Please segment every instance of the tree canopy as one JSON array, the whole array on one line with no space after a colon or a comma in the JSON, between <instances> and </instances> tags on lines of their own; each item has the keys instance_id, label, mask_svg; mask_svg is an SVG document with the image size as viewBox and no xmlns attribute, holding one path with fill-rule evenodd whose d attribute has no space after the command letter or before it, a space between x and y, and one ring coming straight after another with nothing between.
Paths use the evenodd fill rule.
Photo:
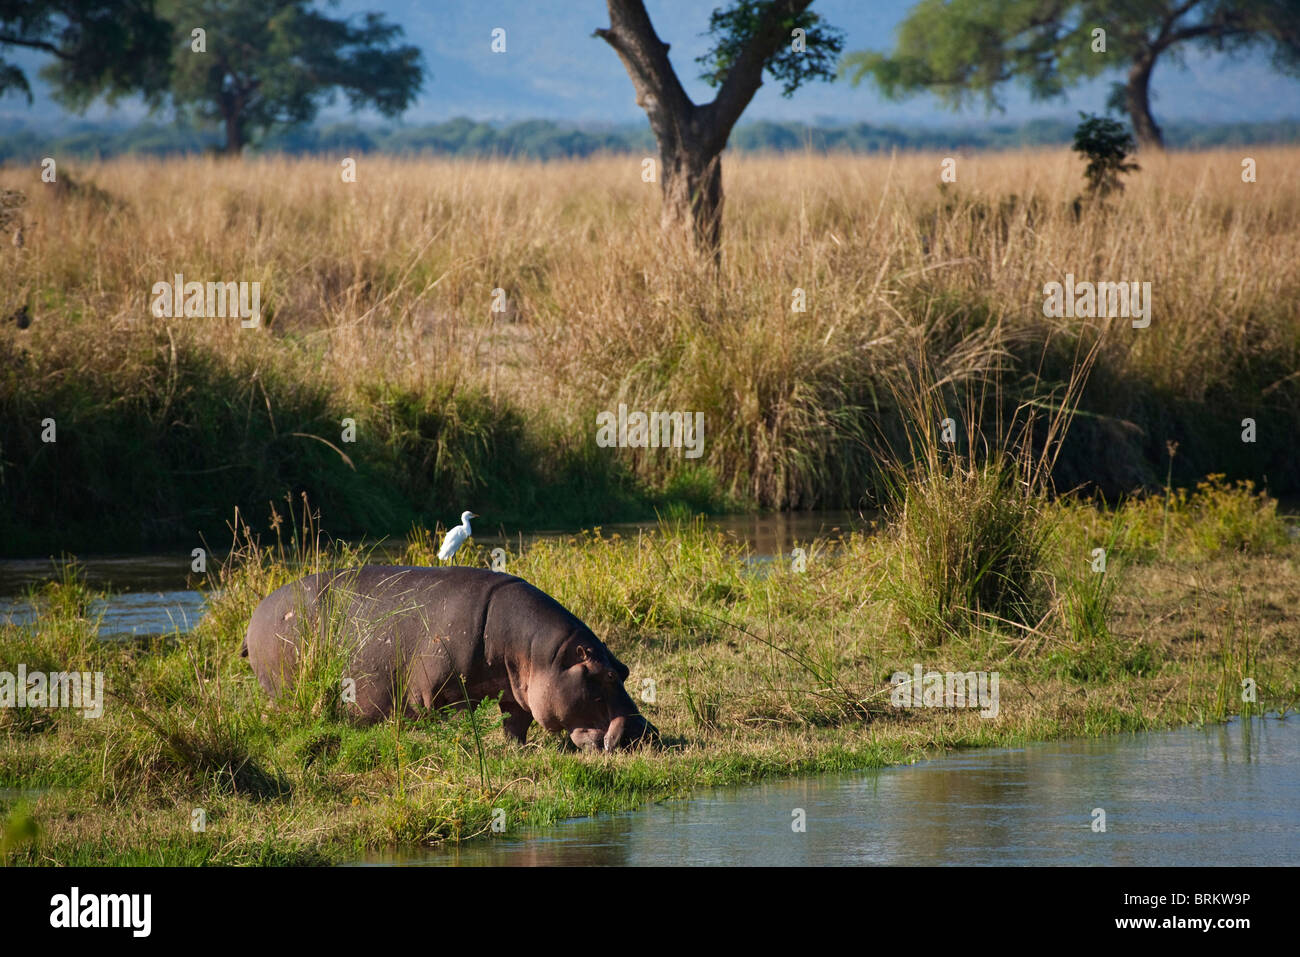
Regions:
<instances>
[{"instance_id":1,"label":"tree canopy","mask_svg":"<svg viewBox=\"0 0 1300 957\"><path fill-rule=\"evenodd\" d=\"M423 75L418 47L397 44L403 29L374 13L364 14L358 23L326 17L305 0L231 0L218 4L205 0L164 0L164 9L176 29L171 96L179 114L187 118L221 122L225 128L227 153L237 153L250 139L273 128L307 122L342 89L353 109L369 103L385 116L396 116L410 104L422 85ZM205 52L196 52L192 30L203 29Z\"/></svg>"},{"instance_id":2,"label":"tree canopy","mask_svg":"<svg viewBox=\"0 0 1300 957\"><path fill-rule=\"evenodd\" d=\"M0 93L17 92L32 102L32 90L26 72L4 56L13 48L37 50L52 55L55 60L42 70L42 76L54 85L56 96L70 105L82 106L102 94L111 98L136 91L155 99L165 91L169 77L169 51L170 25L156 13L154 0L0 0Z\"/></svg>"},{"instance_id":3,"label":"tree canopy","mask_svg":"<svg viewBox=\"0 0 1300 957\"><path fill-rule=\"evenodd\" d=\"M796 29L804 31L801 44L780 45L764 62L764 69L772 78L782 83L782 96L789 97L805 82L818 79L828 81L835 79L837 62L843 48L843 32L824 23L818 13L805 9L800 11L779 11L780 21L778 29L784 37L792 37ZM732 66L760 32L774 5L768 0L735 0L730 7L715 8L711 14L707 34L714 41L711 49L696 60L705 70L701 78L715 88L721 86Z\"/></svg>"},{"instance_id":4,"label":"tree canopy","mask_svg":"<svg viewBox=\"0 0 1300 957\"><path fill-rule=\"evenodd\" d=\"M923 91L934 93L949 106L957 109L982 96L987 107L1002 109L1000 91L1007 82L1017 81L1039 100L1062 95L1071 84L1117 70L1125 71L1124 81L1117 83L1110 99L1111 108L1128 113L1140 145L1160 147L1164 140L1151 112L1149 88L1152 70L1160 57L1178 64L1185 50L1193 46L1236 54L1255 47L1269 51L1278 70L1300 74L1300 0L921 0L899 27L894 52L860 51L845 56L843 67L855 84L870 77L887 97L896 98Z\"/></svg>"}]
</instances>

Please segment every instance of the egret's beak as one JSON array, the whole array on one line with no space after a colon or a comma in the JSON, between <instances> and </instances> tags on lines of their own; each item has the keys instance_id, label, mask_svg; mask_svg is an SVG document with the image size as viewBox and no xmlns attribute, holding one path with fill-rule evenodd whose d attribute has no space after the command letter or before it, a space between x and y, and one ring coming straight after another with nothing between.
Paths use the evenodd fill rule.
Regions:
<instances>
[{"instance_id":1,"label":"egret's beak","mask_svg":"<svg viewBox=\"0 0 1300 957\"><path fill-rule=\"evenodd\" d=\"M470 517L472 518L476 518L481 517L476 513L470 513Z\"/></svg>"}]
</instances>

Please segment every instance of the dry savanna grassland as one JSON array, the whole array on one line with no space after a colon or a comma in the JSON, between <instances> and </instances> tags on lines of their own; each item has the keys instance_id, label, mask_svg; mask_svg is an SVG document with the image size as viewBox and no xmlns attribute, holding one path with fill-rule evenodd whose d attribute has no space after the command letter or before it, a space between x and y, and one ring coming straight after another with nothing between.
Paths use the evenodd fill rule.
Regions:
<instances>
[{"instance_id":1,"label":"dry savanna grassland","mask_svg":"<svg viewBox=\"0 0 1300 957\"><path fill-rule=\"evenodd\" d=\"M655 509L858 507L879 487L879 440L903 436L894 386L924 357L956 407L961 387L999 377L1003 401L982 403L988 433L1020 401L1045 397L1069 377L1080 348L1101 345L1055 474L1058 489L1089 483L1112 499L1137 488L1192 483L1210 473L1267 481L1276 493L1300 492L1295 430L1300 421L1300 342L1295 305L1300 287L1294 148L1146 156L1122 195L1076 210L1084 163L1068 150L958 156L956 184L939 184L940 155L727 157L724 250L719 272L665 242L658 228L658 186L642 182L638 156L545 164L360 158L355 183L343 183L338 160L123 160L61 169L57 184L41 184L38 167L0 169L0 186L26 198L9 216L25 224L25 246L0 243L0 318L26 309L28 328L5 322L0 340L0 417L6 437L1 536L9 553L57 552L68 547L140 547L222 537L237 505L260 520L287 489L307 493L334 534L403 533L413 520L444 521L471 501L489 523L557 527L653 516ZM699 458L596 448L595 415L627 408L704 412L705 454ZM253 331L228 318L154 318L152 286L180 274L188 281L260 282L263 326ZM1043 285L1065 280L1152 282L1152 324L1045 318ZM60 443L42 443L40 422L56 419ZM1257 182L1242 183L1242 154L1257 161ZM1258 442L1240 441L1245 417L1256 419ZM356 442L342 446L343 418L356 422ZM796 289L803 290L807 311L791 311Z\"/></svg>"},{"instance_id":2,"label":"dry savanna grassland","mask_svg":"<svg viewBox=\"0 0 1300 957\"><path fill-rule=\"evenodd\" d=\"M1300 197L1294 148L1151 155L1105 203L1083 197L1082 161L1065 150L957 157L957 183L939 185L940 155L728 157L722 260L688 256L659 234L657 186L642 182L639 156L544 164L358 158L356 183L343 183L337 159L121 160L61 169L59 184L40 184L38 169L1 169L9 228L22 221L24 245L0 245L0 317L23 314L0 327L0 534L10 554L211 542L235 524L230 556L202 580L211 608L195 632L132 642L100 640L95 598L74 564L31 596L41 612L32 624L0 626L0 669L103 671L104 716L54 709L0 709L0 857L19 863L324 863L379 849L488 835L494 807L505 809L509 832L726 783L911 761L943 749L1145 729L1295 708L1300 685L1300 544L1275 500L1300 486L1295 440L1300 422ZM412 563L434 564L435 526L469 507L501 525L585 525L594 530L511 550L506 565L572 608L628 665L666 748L618 755L564 753L536 727L523 751L505 744L495 707L359 728L339 713L336 674L323 664L288 701L267 703L237 650L253 606L275 586L314 569L363 560L362 536L396 533ZM806 568L765 560L687 515L700 509L884 506L873 528L805 543ZM596 446L595 414L619 407L704 413L704 455ZM152 315L151 288L179 272L188 280L261 282L262 322ZM1044 284L1075 280L1152 283L1151 321L1044 316ZM999 709L894 707L891 675L924 670L1000 673ZM623 539L593 526L660 510L658 531ZM485 549L469 545L455 561L486 564ZM40 442L43 419L57 421L58 442ZM1243 156L1257 161L1257 182L1242 182Z\"/></svg>"}]
</instances>

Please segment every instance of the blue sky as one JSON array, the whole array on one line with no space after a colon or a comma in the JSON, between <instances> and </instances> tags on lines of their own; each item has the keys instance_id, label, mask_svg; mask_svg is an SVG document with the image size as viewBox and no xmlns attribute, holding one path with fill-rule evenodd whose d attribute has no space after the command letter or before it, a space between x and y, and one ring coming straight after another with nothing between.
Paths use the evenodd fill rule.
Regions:
<instances>
[{"instance_id":1,"label":"blue sky","mask_svg":"<svg viewBox=\"0 0 1300 957\"><path fill-rule=\"evenodd\" d=\"M566 122L626 124L644 121L618 57L591 32L609 21L601 0L484 0L472 3L425 0L343 0L334 7L343 15L378 9L405 28L407 41L421 46L430 75L416 104L403 116L406 123L434 122L462 115L489 122L544 118ZM811 84L786 100L775 83L765 83L743 118L937 125L998 120L1017 122L1034 117L1074 117L1077 110L1101 111L1112 76L1072 89L1067 99L1035 103L1016 87L1007 88L1007 114L987 116L981 106L954 115L927 95L891 104L868 86L854 87L844 82ZM1162 60L1152 80L1157 122L1179 119L1210 121L1264 120L1300 117L1300 82L1274 73L1262 52L1239 61L1187 51L1185 70ZM648 0L647 8L690 95L698 102L712 97L712 90L699 80L694 58L705 50L708 14L722 0ZM816 0L813 9L846 33L846 49L887 48L913 0ZM41 88L35 108L16 96L0 97L0 115L36 124L61 114ZM90 118L132 120L143 114L140 105L126 101L114 111L98 104L87 114ZM493 28L506 29L507 53L494 55L489 48ZM349 116L341 101L321 114L325 121ZM40 67L42 56L27 53L15 58L26 67Z\"/></svg>"}]
</instances>

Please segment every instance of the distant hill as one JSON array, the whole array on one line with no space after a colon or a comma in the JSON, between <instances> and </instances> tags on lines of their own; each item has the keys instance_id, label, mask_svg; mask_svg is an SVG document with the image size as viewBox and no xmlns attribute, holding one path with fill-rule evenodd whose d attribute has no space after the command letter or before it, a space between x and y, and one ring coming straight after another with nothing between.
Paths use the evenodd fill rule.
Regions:
<instances>
[{"instance_id":1,"label":"distant hill","mask_svg":"<svg viewBox=\"0 0 1300 957\"><path fill-rule=\"evenodd\" d=\"M647 127L633 126L600 129L533 120L504 125L459 118L440 123L418 126L366 126L348 123L298 128L267 137L257 152L299 154L377 153L395 155L426 154L469 157L502 156L548 159L582 157L603 152L653 154L654 142ZM742 151L819 151L872 152L892 150L999 149L1070 143L1075 121L1040 119L1020 124L905 128L865 124L823 125L762 121L739 126L732 135L730 147ZM0 161L28 161L50 155L89 158L129 154L158 156L202 153L220 145L217 134L178 126L147 123L129 127L88 124L70 125L53 133L15 121L5 121L9 128L0 142ZM1167 143L1173 149L1300 143L1300 119L1278 121L1216 124L1169 122L1165 127Z\"/></svg>"}]
</instances>

